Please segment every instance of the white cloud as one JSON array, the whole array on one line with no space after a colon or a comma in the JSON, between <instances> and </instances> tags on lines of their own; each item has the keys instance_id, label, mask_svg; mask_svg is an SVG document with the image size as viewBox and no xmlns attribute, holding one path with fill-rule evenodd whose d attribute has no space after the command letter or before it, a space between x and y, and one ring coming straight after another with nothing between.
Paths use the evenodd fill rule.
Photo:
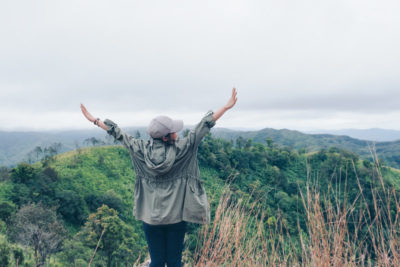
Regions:
<instances>
[{"instance_id":1,"label":"white cloud","mask_svg":"<svg viewBox=\"0 0 400 267\"><path fill-rule=\"evenodd\" d=\"M273 115L288 128L296 128L299 120L311 121L311 114L321 114L321 120L328 123L326 127L350 120L354 127L363 127L367 120L369 127L377 127L386 113L394 114L399 111L397 100L400 96L400 17L397 13L400 1L353 0L321 1L316 0L252 1L237 0L233 1L108 1L104 0L90 1L7 1L0 2L0 91L2 128L25 127L37 127L28 120L19 125L24 113L35 114L44 123L54 125L51 114L69 114L65 119L76 113L76 107L82 102L108 114L108 110L129 114L155 114L161 112L174 112L184 114L197 114L222 105L234 84L239 90L238 113L249 112L255 117L262 117L264 113ZM260 119L252 121L242 121L252 127L264 122L268 126L269 120ZM222 122L228 125L236 125L235 120L224 117ZM281 117L282 113L293 115ZM362 119L377 118L377 121ZM300 112L303 118L296 116Z\"/></svg>"}]
</instances>

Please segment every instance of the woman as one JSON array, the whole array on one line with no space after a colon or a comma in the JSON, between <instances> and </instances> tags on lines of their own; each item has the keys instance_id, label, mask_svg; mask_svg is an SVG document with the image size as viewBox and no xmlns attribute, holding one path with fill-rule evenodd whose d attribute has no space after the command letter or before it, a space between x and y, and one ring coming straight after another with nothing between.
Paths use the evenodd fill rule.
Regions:
<instances>
[{"instance_id":1,"label":"woman","mask_svg":"<svg viewBox=\"0 0 400 267\"><path fill-rule=\"evenodd\" d=\"M183 122L179 120L173 120L166 116L158 116L151 121L147 129L151 139L147 141L134 138L121 130L115 123L107 119L103 121L91 115L81 103L81 109L84 115L88 120L106 131L125 146L129 151L136 175L134 195L134 216L143 222L143 227L148 245L151 259L150 267L161 266L182 266L181 259L186 226L186 222L205 224L210 222L210 213L206 193L201 183L197 157L198 146L203 138L215 124L218 119L228 110L234 106L237 100L237 92L233 87L231 97L225 105L215 112L209 112L186 137L178 139L178 133L183 127Z\"/></svg>"}]
</instances>

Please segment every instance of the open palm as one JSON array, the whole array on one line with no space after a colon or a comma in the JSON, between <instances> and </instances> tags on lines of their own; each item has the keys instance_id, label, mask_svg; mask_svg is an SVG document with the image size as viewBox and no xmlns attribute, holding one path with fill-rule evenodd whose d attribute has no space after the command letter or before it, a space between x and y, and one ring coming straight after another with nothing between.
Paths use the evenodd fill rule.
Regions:
<instances>
[{"instance_id":1,"label":"open palm","mask_svg":"<svg viewBox=\"0 0 400 267\"><path fill-rule=\"evenodd\" d=\"M232 91L232 95L230 99L228 101L225 106L226 109L230 109L231 108L236 104L237 98L237 93L236 88L233 88Z\"/></svg>"}]
</instances>

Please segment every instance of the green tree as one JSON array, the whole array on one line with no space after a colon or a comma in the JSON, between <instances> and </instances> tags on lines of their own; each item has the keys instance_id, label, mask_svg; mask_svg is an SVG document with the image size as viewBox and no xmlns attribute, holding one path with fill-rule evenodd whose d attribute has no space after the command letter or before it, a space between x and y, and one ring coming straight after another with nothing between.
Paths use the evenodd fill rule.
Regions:
<instances>
[{"instance_id":1,"label":"green tree","mask_svg":"<svg viewBox=\"0 0 400 267\"><path fill-rule=\"evenodd\" d=\"M267 138L266 141L268 148L270 148L270 150L273 146L273 140L271 138Z\"/></svg>"},{"instance_id":2,"label":"green tree","mask_svg":"<svg viewBox=\"0 0 400 267\"><path fill-rule=\"evenodd\" d=\"M14 181L12 192L10 198L13 202L19 206L32 202L38 203L39 202L43 202L47 205L55 205L55 184L58 179L57 173L51 168L47 168L43 169L39 167L34 167L31 165L25 163L21 163L15 168L11 171L12 180Z\"/></svg>"},{"instance_id":3,"label":"green tree","mask_svg":"<svg viewBox=\"0 0 400 267\"><path fill-rule=\"evenodd\" d=\"M236 146L240 149L241 149L245 146L246 140L241 136L239 136L236 140Z\"/></svg>"},{"instance_id":4,"label":"green tree","mask_svg":"<svg viewBox=\"0 0 400 267\"><path fill-rule=\"evenodd\" d=\"M41 160L41 159L43 156L44 151L43 151L42 147L38 146L37 145L33 151L37 161Z\"/></svg>"},{"instance_id":5,"label":"green tree","mask_svg":"<svg viewBox=\"0 0 400 267\"><path fill-rule=\"evenodd\" d=\"M11 196L10 195L10 200L15 204L18 206L22 206L22 205L26 204L31 201L31 197L30 194L31 190L30 189L27 185L23 184L14 183Z\"/></svg>"},{"instance_id":6,"label":"green tree","mask_svg":"<svg viewBox=\"0 0 400 267\"><path fill-rule=\"evenodd\" d=\"M43 166L49 166L50 163L54 162L55 158L55 154L56 156L60 151L62 147L62 144L58 142L59 143L54 143L48 147L44 148L43 153L44 157L42 162L43 164Z\"/></svg>"},{"instance_id":7,"label":"green tree","mask_svg":"<svg viewBox=\"0 0 400 267\"><path fill-rule=\"evenodd\" d=\"M0 181L4 181L9 179L10 175L9 174L10 172L9 168L8 168L4 166L3 166L1 167L0 168Z\"/></svg>"},{"instance_id":8,"label":"green tree","mask_svg":"<svg viewBox=\"0 0 400 267\"><path fill-rule=\"evenodd\" d=\"M12 252L14 261L17 267L18 266L22 266L22 263L23 265L25 259L24 257L24 253L22 248L16 245L15 244L12 248Z\"/></svg>"},{"instance_id":9,"label":"green tree","mask_svg":"<svg viewBox=\"0 0 400 267\"><path fill-rule=\"evenodd\" d=\"M107 265L108 267L115 266L116 263L121 264L132 264L139 255L139 251L141 250L137 234L135 234L132 228L127 225L118 217L118 212L105 205L99 207L96 213L91 214L80 233L78 234L86 245L94 249L97 247L97 254L103 255L106 259Z\"/></svg>"},{"instance_id":10,"label":"green tree","mask_svg":"<svg viewBox=\"0 0 400 267\"><path fill-rule=\"evenodd\" d=\"M104 194L98 195L100 194L90 194L85 197L85 203L86 201L88 207L91 212L94 212L100 207L104 204L110 208L111 208L117 211L120 217L121 217L121 213L123 212L124 208L123 202L113 190L109 190Z\"/></svg>"},{"instance_id":11,"label":"green tree","mask_svg":"<svg viewBox=\"0 0 400 267\"><path fill-rule=\"evenodd\" d=\"M103 145L104 145L104 142L99 139L98 139L94 137L90 137L92 138L88 138L84 140L84 143L88 144L87 145L91 144L92 146Z\"/></svg>"},{"instance_id":12,"label":"green tree","mask_svg":"<svg viewBox=\"0 0 400 267\"><path fill-rule=\"evenodd\" d=\"M73 266L80 266L79 262L85 262L86 267L93 252L92 249L87 246L84 245L81 241L76 238L70 240L66 240L64 243L62 252L59 253L58 256L61 262L62 263L66 266L72 265Z\"/></svg>"},{"instance_id":13,"label":"green tree","mask_svg":"<svg viewBox=\"0 0 400 267\"><path fill-rule=\"evenodd\" d=\"M4 236L0 236L0 266L5 267L9 266L10 260L10 254L11 250L10 245L7 240Z\"/></svg>"},{"instance_id":14,"label":"green tree","mask_svg":"<svg viewBox=\"0 0 400 267\"><path fill-rule=\"evenodd\" d=\"M36 169L31 166L30 164L24 163L20 163L16 168L12 169L11 174L12 181L15 183L26 183L33 180L36 177L37 173Z\"/></svg>"},{"instance_id":15,"label":"green tree","mask_svg":"<svg viewBox=\"0 0 400 267\"><path fill-rule=\"evenodd\" d=\"M253 140L251 139L247 139L245 143L244 149L245 148L247 150L251 150L249 149L253 146L252 145Z\"/></svg>"},{"instance_id":16,"label":"green tree","mask_svg":"<svg viewBox=\"0 0 400 267\"><path fill-rule=\"evenodd\" d=\"M16 210L15 204L11 202L1 202L0 205L0 219L4 221L8 221L7 220L11 215L11 214L15 212Z\"/></svg>"},{"instance_id":17,"label":"green tree","mask_svg":"<svg viewBox=\"0 0 400 267\"><path fill-rule=\"evenodd\" d=\"M65 234L65 230L61 223L57 219L55 211L51 209L44 207L40 204L29 204L20 208L20 210L11 218L10 233L11 239L25 246L30 246L34 249L35 266L41 266L45 264L47 259L53 254L60 251L63 239Z\"/></svg>"},{"instance_id":18,"label":"green tree","mask_svg":"<svg viewBox=\"0 0 400 267\"><path fill-rule=\"evenodd\" d=\"M65 220L73 224L77 225L81 225L86 219L89 213L84 200L82 196L79 195L75 192L71 190L60 190L56 192L56 197L58 201L59 205L57 211L62 214Z\"/></svg>"},{"instance_id":19,"label":"green tree","mask_svg":"<svg viewBox=\"0 0 400 267\"><path fill-rule=\"evenodd\" d=\"M53 182L54 182L58 180L58 174L55 169L51 168L52 167L49 167L45 168L42 172L42 174L46 177L44 178L48 178Z\"/></svg>"}]
</instances>

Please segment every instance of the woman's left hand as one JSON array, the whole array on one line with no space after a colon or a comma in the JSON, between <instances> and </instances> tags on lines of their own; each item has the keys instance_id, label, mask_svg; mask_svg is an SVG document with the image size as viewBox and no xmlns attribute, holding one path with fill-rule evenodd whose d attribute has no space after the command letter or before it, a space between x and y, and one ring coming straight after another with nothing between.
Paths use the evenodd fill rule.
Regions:
<instances>
[{"instance_id":1,"label":"woman's left hand","mask_svg":"<svg viewBox=\"0 0 400 267\"><path fill-rule=\"evenodd\" d=\"M236 103L237 99L237 93L236 88L233 88L232 91L232 95L231 97L224 107L228 110L229 109L233 107Z\"/></svg>"}]
</instances>

